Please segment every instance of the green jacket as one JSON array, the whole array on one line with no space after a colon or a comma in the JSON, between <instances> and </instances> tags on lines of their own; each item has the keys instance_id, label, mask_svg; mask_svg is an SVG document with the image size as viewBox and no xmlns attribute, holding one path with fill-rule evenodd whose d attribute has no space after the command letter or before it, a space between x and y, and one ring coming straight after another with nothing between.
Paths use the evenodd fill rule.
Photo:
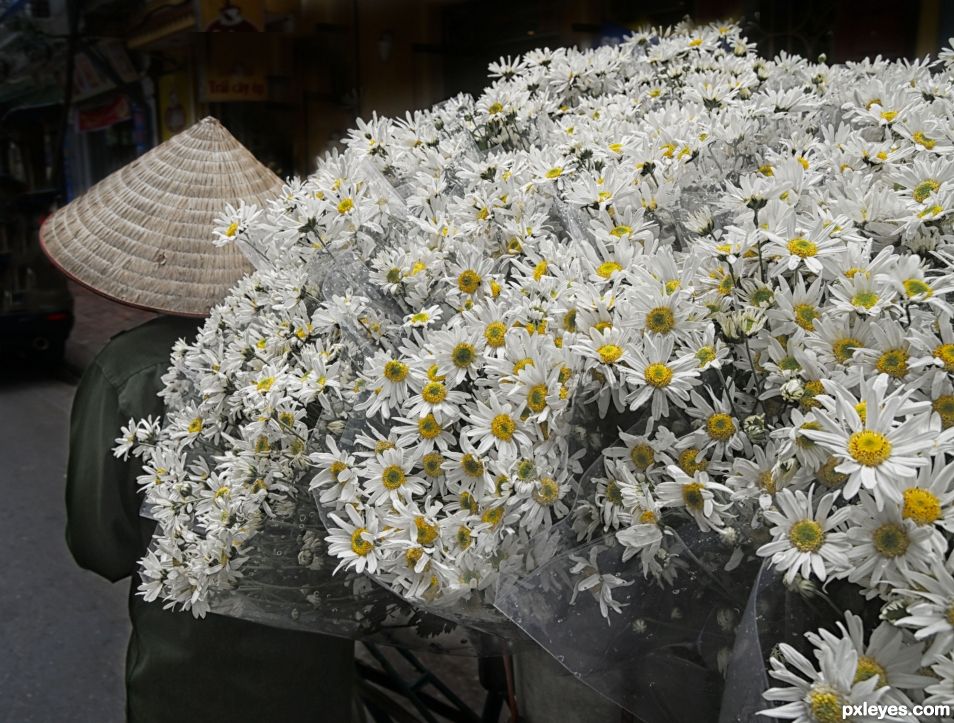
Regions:
<instances>
[{"instance_id":1,"label":"green jacket","mask_svg":"<svg viewBox=\"0 0 954 723\"><path fill-rule=\"evenodd\" d=\"M78 564L112 581L131 576L129 603L132 631L126 662L127 719L136 722L160 722L325 721L337 723L350 721L353 692L353 642L346 640L279 629L212 614L197 620L189 613L166 611L160 602L146 603L136 593L139 584L138 563L149 541L154 523L140 517L136 478L140 471L138 460L117 460L111 452L115 439L129 419L163 414L163 403L157 396L175 339L194 337L198 322L174 317L159 317L113 338L87 369L76 392L72 409L66 495L68 544Z\"/></svg>"}]
</instances>

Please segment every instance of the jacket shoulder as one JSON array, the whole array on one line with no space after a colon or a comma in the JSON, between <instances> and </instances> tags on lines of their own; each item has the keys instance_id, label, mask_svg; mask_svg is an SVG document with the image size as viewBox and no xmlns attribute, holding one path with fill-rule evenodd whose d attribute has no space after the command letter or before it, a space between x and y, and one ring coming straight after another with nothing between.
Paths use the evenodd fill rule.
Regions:
<instances>
[{"instance_id":1,"label":"jacket shoulder","mask_svg":"<svg viewBox=\"0 0 954 723\"><path fill-rule=\"evenodd\" d=\"M193 339L201 320L169 316L159 316L131 329L115 334L93 361L106 379L114 386L119 388L131 377L149 368L168 365L173 344L180 338Z\"/></svg>"}]
</instances>

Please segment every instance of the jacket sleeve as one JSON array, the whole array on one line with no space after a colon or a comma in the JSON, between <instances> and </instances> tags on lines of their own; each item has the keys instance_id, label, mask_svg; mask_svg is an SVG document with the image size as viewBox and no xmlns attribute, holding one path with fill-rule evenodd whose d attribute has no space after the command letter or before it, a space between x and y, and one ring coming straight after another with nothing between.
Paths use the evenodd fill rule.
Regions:
<instances>
[{"instance_id":1,"label":"jacket sleeve","mask_svg":"<svg viewBox=\"0 0 954 723\"><path fill-rule=\"evenodd\" d=\"M111 451L123 425L129 422L120 411L119 392L108 380L95 361L86 371L77 389L71 413L66 492L67 520L67 543L77 564L114 582L134 572L141 553L139 506L136 478L141 472L140 460L132 457L125 461L114 457Z\"/></svg>"}]
</instances>

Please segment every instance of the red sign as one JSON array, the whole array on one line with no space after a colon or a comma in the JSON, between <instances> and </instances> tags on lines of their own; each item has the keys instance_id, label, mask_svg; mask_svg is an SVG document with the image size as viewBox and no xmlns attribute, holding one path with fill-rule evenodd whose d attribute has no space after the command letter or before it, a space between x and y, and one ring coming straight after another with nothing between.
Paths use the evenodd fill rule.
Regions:
<instances>
[{"instance_id":1,"label":"red sign","mask_svg":"<svg viewBox=\"0 0 954 723\"><path fill-rule=\"evenodd\" d=\"M79 109L77 113L77 131L86 132L101 130L122 121L130 119L131 113L127 97L123 95L117 95L113 100L105 104L86 109Z\"/></svg>"}]
</instances>

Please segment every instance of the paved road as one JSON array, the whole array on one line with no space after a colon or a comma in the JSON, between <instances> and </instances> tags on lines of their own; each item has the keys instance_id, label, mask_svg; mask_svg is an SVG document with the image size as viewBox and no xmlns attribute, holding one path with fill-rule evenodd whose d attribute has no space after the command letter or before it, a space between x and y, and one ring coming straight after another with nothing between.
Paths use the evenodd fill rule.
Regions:
<instances>
[{"instance_id":1,"label":"paved road","mask_svg":"<svg viewBox=\"0 0 954 723\"><path fill-rule=\"evenodd\" d=\"M61 721L107 723L124 719L123 658L129 632L125 606L128 587L123 582L113 585L75 566L64 541L65 516L63 498L69 408L75 387L66 380L37 377L24 370L0 371L0 495L2 502L0 533L0 721L31 722Z\"/></svg>"}]
</instances>

